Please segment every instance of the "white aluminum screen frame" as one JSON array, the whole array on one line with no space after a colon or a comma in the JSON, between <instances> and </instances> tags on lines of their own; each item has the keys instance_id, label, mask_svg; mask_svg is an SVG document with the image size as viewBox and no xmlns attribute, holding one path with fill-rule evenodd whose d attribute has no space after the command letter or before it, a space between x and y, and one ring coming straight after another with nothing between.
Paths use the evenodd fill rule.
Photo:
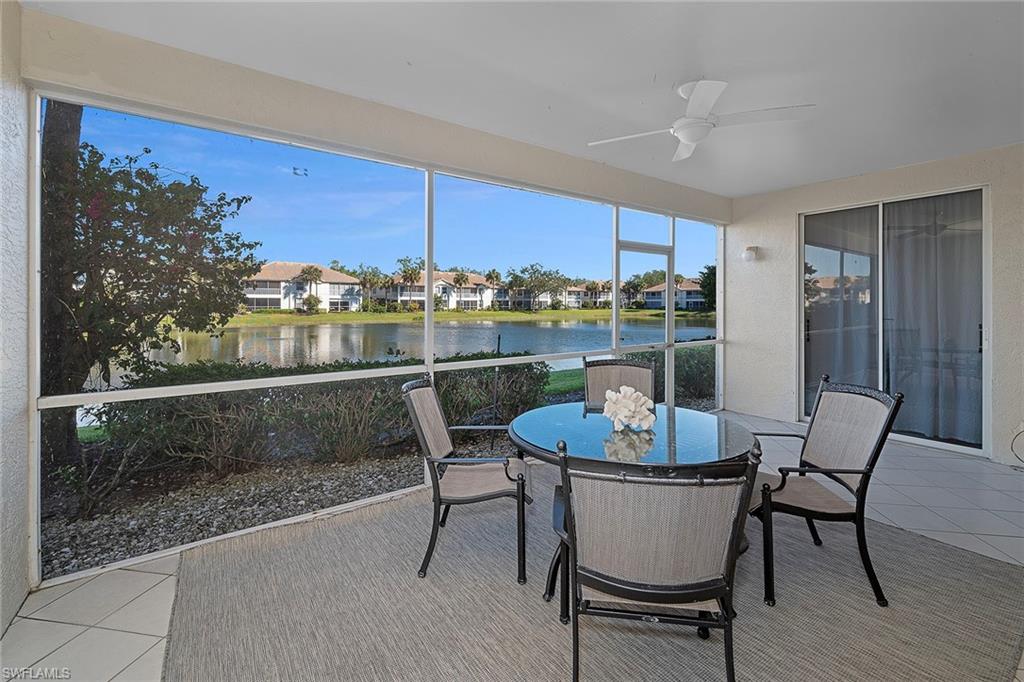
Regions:
<instances>
[{"instance_id":1,"label":"white aluminum screen frame","mask_svg":"<svg viewBox=\"0 0 1024 682\"><path fill-rule=\"evenodd\" d=\"M715 225L718 233L717 267L723 264L723 226L696 216L575 193L376 152L275 130L247 125L113 97L84 92L49 83L30 81L30 112L32 139L29 149L29 345L28 380L31 415L29 421L29 538L31 548L29 574L33 590L41 583L41 482L40 417L42 410L97 405L107 403L323 383L408 374L440 372L562 360L642 351L665 350L666 389L674 384L674 348L716 345L716 407L722 406L722 316L716 316L716 339L678 343L674 341L675 318L666 305L666 342L625 346L619 343L619 257L622 250L667 255L666 291L673 291L676 219L683 219ZM424 305L424 361L420 364L357 370L95 392L42 396L39 347L40 329L40 276L41 230L39 208L41 189L40 155L43 99L53 99L276 143L423 171L425 184L424 225L425 291L432 291L434 264L434 177L436 173L511 188L606 205L611 208L612 254L612 344L604 349L444 363L434 362L433 305ZM666 217L669 227L669 245L619 240L619 218L622 207ZM722 302L723 277L718 277L718 301ZM674 404L674 391L666 390L666 400Z\"/></svg>"}]
</instances>

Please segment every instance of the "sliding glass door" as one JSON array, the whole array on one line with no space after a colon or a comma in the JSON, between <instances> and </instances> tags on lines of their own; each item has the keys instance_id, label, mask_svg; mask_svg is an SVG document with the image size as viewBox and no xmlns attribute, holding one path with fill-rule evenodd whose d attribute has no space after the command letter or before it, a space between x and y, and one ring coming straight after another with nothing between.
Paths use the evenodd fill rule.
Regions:
<instances>
[{"instance_id":1,"label":"sliding glass door","mask_svg":"<svg viewBox=\"0 0 1024 682\"><path fill-rule=\"evenodd\" d=\"M804 249L803 394L804 415L809 414L821 374L829 374L833 380L903 392L907 398L894 428L897 433L975 447L981 447L983 390L982 297L982 190L972 190L803 216Z\"/></svg>"},{"instance_id":2,"label":"sliding glass door","mask_svg":"<svg viewBox=\"0 0 1024 682\"><path fill-rule=\"evenodd\" d=\"M895 424L895 431L925 438L972 446L981 446L983 381L982 302L982 190L887 203L883 207L884 271L884 391L901 391L907 397Z\"/></svg>"},{"instance_id":3,"label":"sliding glass door","mask_svg":"<svg viewBox=\"0 0 1024 682\"><path fill-rule=\"evenodd\" d=\"M806 216L804 222L805 246L804 285L804 415L809 415L821 376L828 373L833 381L875 386L878 382L878 212L877 205Z\"/></svg>"}]
</instances>

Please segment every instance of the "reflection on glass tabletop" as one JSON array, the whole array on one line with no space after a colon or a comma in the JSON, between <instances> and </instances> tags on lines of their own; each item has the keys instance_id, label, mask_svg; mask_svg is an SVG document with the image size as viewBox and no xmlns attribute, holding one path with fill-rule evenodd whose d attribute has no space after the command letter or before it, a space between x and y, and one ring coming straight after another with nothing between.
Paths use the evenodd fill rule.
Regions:
<instances>
[{"instance_id":1,"label":"reflection on glass tabletop","mask_svg":"<svg viewBox=\"0 0 1024 682\"><path fill-rule=\"evenodd\" d=\"M650 431L614 430L611 421L599 412L585 412L582 402L546 406L525 413L513 420L510 426L510 435L514 443L529 455L551 462L557 461L557 442L564 439L570 456L653 464L678 463L699 463L733 458L749 452L755 437L740 424L717 415L676 407L671 417L665 404L655 406L656 420Z\"/></svg>"}]
</instances>

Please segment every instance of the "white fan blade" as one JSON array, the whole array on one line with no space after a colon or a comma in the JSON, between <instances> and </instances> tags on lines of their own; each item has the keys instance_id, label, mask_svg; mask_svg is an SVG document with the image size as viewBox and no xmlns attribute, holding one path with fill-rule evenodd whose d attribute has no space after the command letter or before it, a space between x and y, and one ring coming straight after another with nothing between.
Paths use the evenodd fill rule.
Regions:
<instances>
[{"instance_id":1,"label":"white fan blade","mask_svg":"<svg viewBox=\"0 0 1024 682\"><path fill-rule=\"evenodd\" d=\"M680 141L672 160L677 161L689 158L692 154L697 144Z\"/></svg>"},{"instance_id":2,"label":"white fan blade","mask_svg":"<svg viewBox=\"0 0 1024 682\"><path fill-rule=\"evenodd\" d=\"M817 105L811 104L778 107L719 115L714 122L716 127L753 124L801 119Z\"/></svg>"},{"instance_id":3,"label":"white fan blade","mask_svg":"<svg viewBox=\"0 0 1024 682\"><path fill-rule=\"evenodd\" d=\"M595 146L615 142L639 138L659 134L671 132L671 129L661 129L658 130L634 134L612 138L589 142L586 146Z\"/></svg>"},{"instance_id":4,"label":"white fan blade","mask_svg":"<svg viewBox=\"0 0 1024 682\"><path fill-rule=\"evenodd\" d=\"M688 103L685 115L687 118L704 119L708 117L715 103L729 83L720 81L700 80L688 98Z\"/></svg>"}]
</instances>

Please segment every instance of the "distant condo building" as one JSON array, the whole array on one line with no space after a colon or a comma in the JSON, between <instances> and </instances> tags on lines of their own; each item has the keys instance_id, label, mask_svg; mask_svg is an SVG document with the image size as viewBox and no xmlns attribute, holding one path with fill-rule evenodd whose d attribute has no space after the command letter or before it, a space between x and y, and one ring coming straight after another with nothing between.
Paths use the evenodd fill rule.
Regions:
<instances>
[{"instance_id":1,"label":"distant condo building","mask_svg":"<svg viewBox=\"0 0 1024 682\"><path fill-rule=\"evenodd\" d=\"M270 309L291 310L304 309L304 300L310 293L320 298L320 309L330 312L356 310L361 306L361 295L358 279L316 264L284 261L272 261L265 264L254 278L244 283L246 306L251 310ZM302 269L308 266L317 267L321 272L321 282L307 283L300 280Z\"/></svg>"},{"instance_id":2,"label":"distant condo building","mask_svg":"<svg viewBox=\"0 0 1024 682\"><path fill-rule=\"evenodd\" d=\"M254 278L245 282L246 306L251 310L277 309L282 310L303 310L305 297L312 294L320 298L320 310L335 312L361 309L363 302L363 291L357 278L314 263L272 261L265 264ZM489 309L508 310L547 309L557 300L561 306L570 309L610 307L612 298L611 281L592 282L588 286L572 285L558 292L545 292L533 295L528 290L490 281L480 274L465 272L465 282L455 283L462 278L455 272L435 271L433 278L433 297L443 309L468 311ZM417 281L410 283L395 274L389 286L370 289L370 298L376 302L424 308L426 301L425 273L421 271ZM677 285L675 305L677 309L704 309L705 302L695 281L687 279ZM662 308L665 284L646 288L631 298L622 292L623 307L641 302L645 308ZM321 271L321 282L311 283L302 281L302 270L313 266Z\"/></svg>"}]
</instances>

